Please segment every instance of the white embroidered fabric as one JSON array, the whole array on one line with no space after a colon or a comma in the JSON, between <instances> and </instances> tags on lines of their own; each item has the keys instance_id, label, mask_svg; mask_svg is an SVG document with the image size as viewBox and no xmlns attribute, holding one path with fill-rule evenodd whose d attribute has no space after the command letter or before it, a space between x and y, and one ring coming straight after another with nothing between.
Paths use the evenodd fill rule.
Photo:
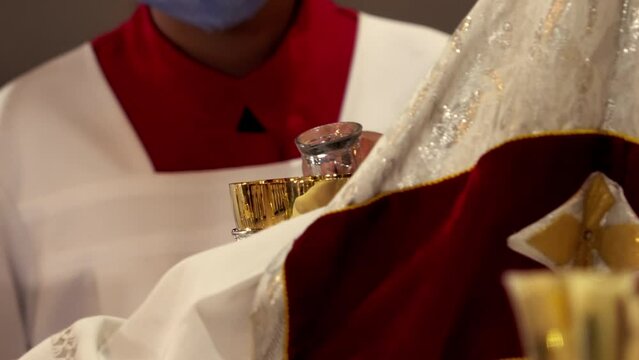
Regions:
<instances>
[{"instance_id":1,"label":"white embroidered fabric","mask_svg":"<svg viewBox=\"0 0 639 360\"><path fill-rule=\"evenodd\" d=\"M595 130L616 132L635 137L639 135L639 113L635 98L639 91L639 0L480 0L458 28L438 64L419 87L404 114L379 142L367 159L325 210L332 211L365 201L381 193L409 187L450 176L470 168L490 149L514 138L554 131ZM273 281L281 272L266 272L253 311L268 319L279 318L274 330L286 327L284 314L286 301L283 290L273 297L275 289L283 289L282 281ZM257 349L283 349L286 344L280 333L274 334L267 332L258 333L255 339ZM278 257L272 267L282 268L285 258ZM258 359L275 359L280 358L266 355Z\"/></svg>"},{"instance_id":2,"label":"white embroidered fabric","mask_svg":"<svg viewBox=\"0 0 639 360\"><path fill-rule=\"evenodd\" d=\"M639 1L635 0L514 0L480 0L453 35L449 46L427 80L419 88L402 118L382 139L352 179L336 197L330 206L332 210L364 201L382 192L400 189L446 177L471 168L485 152L504 142L517 137L551 131L580 130L585 129L614 131L632 136L639 136L639 114L636 96L639 85Z\"/></svg>"}]
</instances>

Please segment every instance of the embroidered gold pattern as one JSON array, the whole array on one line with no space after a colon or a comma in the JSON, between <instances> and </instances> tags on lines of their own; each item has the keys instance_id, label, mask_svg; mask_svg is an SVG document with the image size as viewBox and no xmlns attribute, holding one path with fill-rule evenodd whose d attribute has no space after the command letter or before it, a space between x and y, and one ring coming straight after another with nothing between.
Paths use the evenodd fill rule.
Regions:
<instances>
[{"instance_id":1,"label":"embroidered gold pattern","mask_svg":"<svg viewBox=\"0 0 639 360\"><path fill-rule=\"evenodd\" d=\"M637 218L621 193L620 187L600 173L595 173L587 181L585 186L571 199L561 207L534 224L512 236L509 242L514 250L534 258L536 252L542 256L541 261L552 267L596 268L602 266L612 270L639 270L639 225ZM617 219L610 223L612 217Z\"/></svg>"},{"instance_id":2,"label":"embroidered gold pattern","mask_svg":"<svg viewBox=\"0 0 639 360\"><path fill-rule=\"evenodd\" d=\"M75 356L77 351L77 340L70 327L59 334L55 336L51 339L52 345L52 350L54 359L67 360L75 360Z\"/></svg>"},{"instance_id":3,"label":"embroidered gold pattern","mask_svg":"<svg viewBox=\"0 0 639 360\"><path fill-rule=\"evenodd\" d=\"M550 36L557 26L557 24L566 9L567 5L567 0L555 0L552 5L544 21L542 29L542 38L546 39Z\"/></svg>"}]
</instances>

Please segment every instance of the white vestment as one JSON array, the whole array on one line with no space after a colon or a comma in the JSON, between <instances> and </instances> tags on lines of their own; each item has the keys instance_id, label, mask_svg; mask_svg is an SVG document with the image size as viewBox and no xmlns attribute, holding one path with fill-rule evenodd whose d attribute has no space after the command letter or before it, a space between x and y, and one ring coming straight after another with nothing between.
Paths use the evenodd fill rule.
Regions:
<instances>
[{"instance_id":1,"label":"white vestment","mask_svg":"<svg viewBox=\"0 0 639 360\"><path fill-rule=\"evenodd\" d=\"M168 269L189 255L231 242L230 231L234 226L227 184L231 182L267 178L295 176L301 172L298 161L233 169L169 174L156 174L140 142L102 74L90 45L86 44L15 80L0 91L0 326L0 360L11 358L23 352L28 343L36 343L69 325L73 320L92 315L129 316ZM361 122L367 130L383 132L401 112L421 78L425 77L446 43L447 35L431 29L361 14L354 58L341 119ZM212 356L218 351L229 358L242 358L246 354L247 324L244 317L257 277L282 244L276 242L260 243L257 236L248 241L223 247L217 252L199 255L210 268L194 270L208 272L212 304L202 303L198 311L221 309L219 326L200 332L185 328L177 330L194 342L206 342L215 333L222 343L210 347ZM141 318L140 326L120 327L121 321L107 318L80 322L80 327L94 328L96 342L104 341L117 329L113 341L134 344L151 329L167 336L178 336L171 321L170 329L161 324L171 317L192 316L178 310L185 299L202 299L197 286L191 290L168 287L170 293L157 296L166 285L160 285L151 297L164 303L159 306L152 299L131 318ZM148 348L124 347L132 353L121 358L160 358L153 348L163 348L158 335L158 343ZM193 271L188 263L177 267L162 281L178 284ZM177 359L189 358L187 348L167 350ZM295 222L306 224L311 215ZM281 235L282 243L291 237ZM167 316L159 322L152 319Z\"/></svg>"},{"instance_id":2,"label":"white vestment","mask_svg":"<svg viewBox=\"0 0 639 360\"><path fill-rule=\"evenodd\" d=\"M420 86L406 112L381 140L358 171L334 199L329 209L362 202L378 194L442 180L473 167L481 156L495 147L515 139L553 134L617 134L622 137L639 137L639 124L636 95L639 85L639 38L636 25L639 21L639 0L572 2L553 0L480 0L452 38L451 44L427 81ZM253 342L249 317L254 299L274 311L278 321L287 322L283 291L269 292L268 284L257 289L259 278L276 274L290 245L325 209L320 209L266 230L244 241L219 247L189 258L171 269L162 279L140 308L127 320L104 317L83 320L41 344L24 358L28 360L69 358L74 359L246 359L251 357ZM387 101L386 84L377 96L365 97L367 86L354 87L380 75L371 69L363 78L350 80L349 98L357 91L360 103L345 107L368 108ZM274 340L284 352L285 341L274 336ZM365 31L357 46L365 46ZM379 49L383 57L396 54Z\"/></svg>"}]
</instances>

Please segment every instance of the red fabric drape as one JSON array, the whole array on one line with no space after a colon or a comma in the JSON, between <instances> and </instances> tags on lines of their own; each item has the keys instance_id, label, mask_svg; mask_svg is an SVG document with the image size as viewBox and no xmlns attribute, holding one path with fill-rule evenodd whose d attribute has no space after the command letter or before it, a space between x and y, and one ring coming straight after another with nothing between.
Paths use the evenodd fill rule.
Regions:
<instances>
[{"instance_id":1,"label":"red fabric drape","mask_svg":"<svg viewBox=\"0 0 639 360\"><path fill-rule=\"evenodd\" d=\"M285 264L289 305L290 326L289 353L291 359L497 359L515 356L521 353L515 323L501 280L505 270L534 268L541 266L509 249L505 240L512 234L533 223L561 205L577 192L590 173L600 170L622 185L634 210L639 207L639 145L618 138L604 135L567 135L532 138L508 143L486 154L471 171L442 182L386 196L366 206L326 216L313 224L296 243Z\"/></svg>"}]
</instances>

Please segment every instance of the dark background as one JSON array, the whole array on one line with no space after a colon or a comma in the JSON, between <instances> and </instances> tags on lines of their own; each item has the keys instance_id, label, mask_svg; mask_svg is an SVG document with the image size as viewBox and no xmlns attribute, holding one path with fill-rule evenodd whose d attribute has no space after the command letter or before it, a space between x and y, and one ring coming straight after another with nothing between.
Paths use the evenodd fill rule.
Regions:
<instances>
[{"instance_id":1,"label":"dark background","mask_svg":"<svg viewBox=\"0 0 639 360\"><path fill-rule=\"evenodd\" d=\"M115 26L126 18L137 4L132 0L0 0L0 85L14 77L51 57L70 49L87 40ZM424 24L450 33L470 9L476 0L335 0L340 4L360 9L374 14Z\"/></svg>"}]
</instances>

